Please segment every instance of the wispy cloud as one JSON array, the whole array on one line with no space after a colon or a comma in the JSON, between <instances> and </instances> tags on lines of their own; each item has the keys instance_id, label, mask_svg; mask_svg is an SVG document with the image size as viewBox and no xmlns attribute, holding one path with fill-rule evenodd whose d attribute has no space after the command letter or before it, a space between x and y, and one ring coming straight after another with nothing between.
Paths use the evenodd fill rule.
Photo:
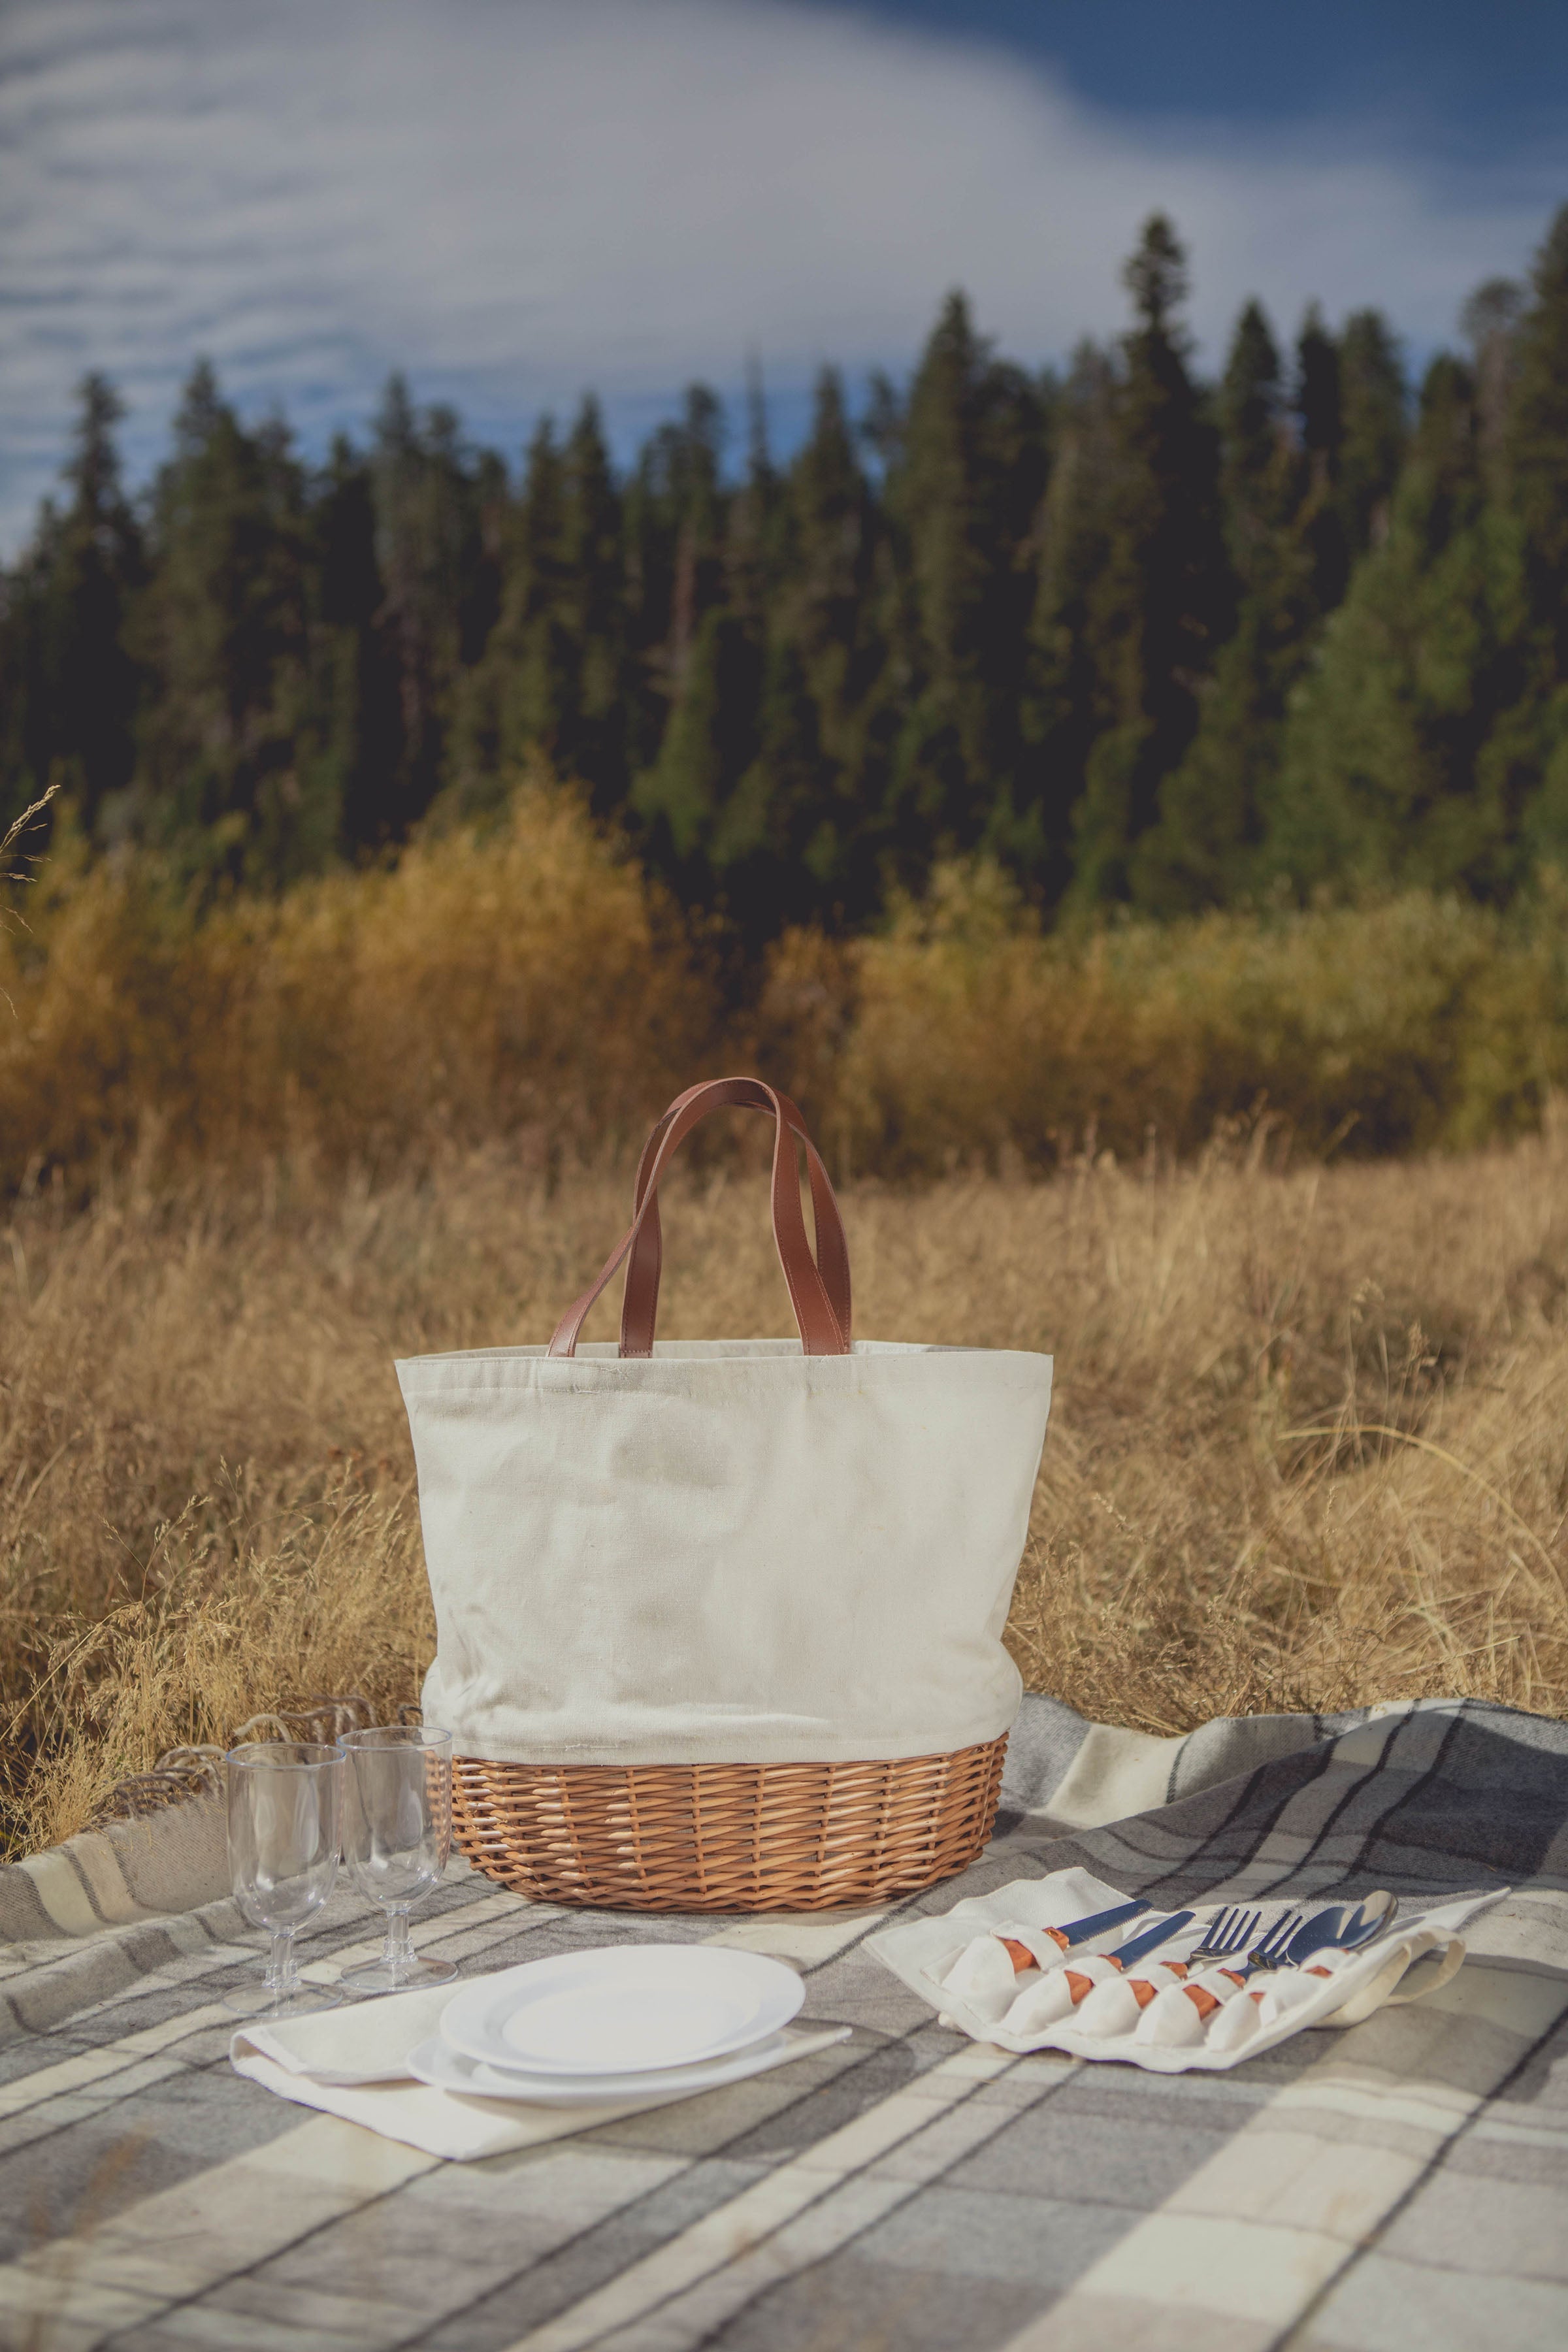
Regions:
<instances>
[{"instance_id":1,"label":"wispy cloud","mask_svg":"<svg viewBox=\"0 0 1568 2352\"><path fill-rule=\"evenodd\" d=\"M248 402L279 397L309 432L362 415L390 366L515 435L533 411L595 384L625 414L700 373L732 382L751 351L786 388L830 356L852 367L907 362L946 286L967 285L984 325L1021 358L1046 359L1121 320L1116 268L1149 210L1173 212L1195 253L1194 324L1212 349L1245 295L1258 290L1286 322L1314 295L1333 310L1379 302L1418 345L1448 334L1458 302L1481 276L1521 268L1558 190L1545 163L1461 177L1426 168L1387 121L1318 126L1286 142L1227 123L1152 130L1092 110L1000 50L902 33L848 13L775 0L12 0L0 29L0 146L10 151L0 215L0 543L12 546L62 449L70 386L87 366L107 367L133 402L137 453L151 454L183 373L205 352Z\"/></svg>"}]
</instances>

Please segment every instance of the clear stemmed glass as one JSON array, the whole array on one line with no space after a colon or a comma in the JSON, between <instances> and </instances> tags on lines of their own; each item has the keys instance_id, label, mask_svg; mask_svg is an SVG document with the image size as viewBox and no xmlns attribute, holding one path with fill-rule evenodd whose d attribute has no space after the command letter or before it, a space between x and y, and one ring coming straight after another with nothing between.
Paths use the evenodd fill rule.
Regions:
<instances>
[{"instance_id":1,"label":"clear stemmed glass","mask_svg":"<svg viewBox=\"0 0 1568 2352\"><path fill-rule=\"evenodd\" d=\"M409 1908L439 1881L449 1856L451 1838L451 1734L424 1726L383 1726L345 1735L344 1855L358 1889L388 1911L387 1935L379 1961L342 1974L338 1981L343 1989L366 1994L437 1985L456 1976L455 1963L421 1958L411 1947Z\"/></svg>"},{"instance_id":2,"label":"clear stemmed glass","mask_svg":"<svg viewBox=\"0 0 1568 2352\"><path fill-rule=\"evenodd\" d=\"M324 1904L334 1884L339 1860L343 1759L338 1745L291 1741L246 1742L226 1755L228 1845L233 1892L247 1920L269 1931L271 1942L263 1981L223 1996L227 2006L240 2013L280 2020L335 2005L341 1997L336 1988L309 1984L299 1975L292 1937L303 1921Z\"/></svg>"}]
</instances>

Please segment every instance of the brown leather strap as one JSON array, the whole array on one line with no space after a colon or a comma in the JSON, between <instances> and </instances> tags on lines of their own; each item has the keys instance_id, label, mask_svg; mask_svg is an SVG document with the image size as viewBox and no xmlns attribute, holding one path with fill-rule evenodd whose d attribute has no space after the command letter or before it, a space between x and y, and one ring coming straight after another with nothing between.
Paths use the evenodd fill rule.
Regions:
<instances>
[{"instance_id":1,"label":"brown leather strap","mask_svg":"<svg viewBox=\"0 0 1568 2352\"><path fill-rule=\"evenodd\" d=\"M592 1286L566 1310L547 1350L552 1357L572 1357L587 1314L624 1259L634 1251L657 1213L658 1186L681 1140L710 1111L727 1105L769 1111L776 1123L772 1177L772 1219L775 1243L805 1353L843 1354L850 1350L850 1300L847 1254L832 1187L794 1105L755 1078L734 1077L707 1082L677 1097L651 1135L639 1169L635 1219ZM642 1261L632 1337L640 1344L646 1314L646 1346L626 1347L626 1326L624 1318L622 1353L651 1352L661 1246ZM825 1264L820 1271L806 1239L794 1139L797 1133L806 1140L816 1221ZM831 1271L832 1296L824 1275Z\"/></svg>"},{"instance_id":2,"label":"brown leather strap","mask_svg":"<svg viewBox=\"0 0 1568 2352\"><path fill-rule=\"evenodd\" d=\"M852 1326L852 1290L847 1242L832 1183L795 1104L779 1093L774 1097L786 1122L805 1150L813 1205L816 1265L837 1323L847 1337ZM662 1264L661 1219L656 1193L641 1223L627 1263L621 1324L620 1352L623 1356L647 1356L653 1352ZM634 1213L642 1211L648 1188L648 1175L671 1120L706 1089L694 1086L676 1099L651 1131L639 1161L634 1197ZM771 1108L766 1100L755 1099L750 1107L765 1113Z\"/></svg>"}]
</instances>

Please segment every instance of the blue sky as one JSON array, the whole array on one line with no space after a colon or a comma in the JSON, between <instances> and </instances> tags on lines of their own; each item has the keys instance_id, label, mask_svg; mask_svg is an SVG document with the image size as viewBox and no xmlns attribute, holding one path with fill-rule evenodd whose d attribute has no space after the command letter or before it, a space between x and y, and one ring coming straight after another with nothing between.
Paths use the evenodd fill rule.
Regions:
<instances>
[{"instance_id":1,"label":"blue sky","mask_svg":"<svg viewBox=\"0 0 1568 2352\"><path fill-rule=\"evenodd\" d=\"M1416 362L1451 333L1463 296L1485 276L1520 273L1568 185L1568 6L1421 5L1134 0L0 0L0 552L14 551L62 457L74 382L89 365L108 368L132 404L126 446L138 478L158 457L180 380L205 352L249 415L281 403L313 452L336 426L362 428L389 369L404 366L418 396L455 400L475 433L515 455L539 412L599 391L623 451L696 374L733 389L752 355L762 362L781 440L797 429L817 366L906 368L948 286L968 287L982 326L1019 360L1039 364L1123 323L1117 269L1149 210L1170 210L1192 247L1199 357L1213 364L1242 300L1258 293L1286 336L1315 296L1333 318L1367 302L1385 307Z\"/></svg>"},{"instance_id":2,"label":"blue sky","mask_svg":"<svg viewBox=\"0 0 1568 2352\"><path fill-rule=\"evenodd\" d=\"M868 0L866 13L900 26L995 42L1024 57L1063 68L1073 89L1096 104L1149 116L1219 115L1261 126L1370 112L1405 125L1428 154L1505 164L1521 146L1543 146L1568 131L1568 10L1560 0L1320 0L1310 5L1272 0Z\"/></svg>"}]
</instances>

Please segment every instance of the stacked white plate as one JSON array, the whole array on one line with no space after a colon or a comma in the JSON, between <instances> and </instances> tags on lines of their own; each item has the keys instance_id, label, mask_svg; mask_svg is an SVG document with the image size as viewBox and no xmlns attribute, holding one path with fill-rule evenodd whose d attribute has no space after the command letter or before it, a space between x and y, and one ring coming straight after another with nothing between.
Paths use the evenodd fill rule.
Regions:
<instances>
[{"instance_id":1,"label":"stacked white plate","mask_svg":"<svg viewBox=\"0 0 1568 2352\"><path fill-rule=\"evenodd\" d=\"M721 1948L672 1945L618 1945L555 1956L496 1973L464 1988L442 2012L440 2034L418 2045L407 2063L416 2078L452 2092L556 2106L673 2100L740 2080L778 2063L793 2047L783 2031L803 2005L805 1987L795 1971L764 1956Z\"/></svg>"}]
</instances>

